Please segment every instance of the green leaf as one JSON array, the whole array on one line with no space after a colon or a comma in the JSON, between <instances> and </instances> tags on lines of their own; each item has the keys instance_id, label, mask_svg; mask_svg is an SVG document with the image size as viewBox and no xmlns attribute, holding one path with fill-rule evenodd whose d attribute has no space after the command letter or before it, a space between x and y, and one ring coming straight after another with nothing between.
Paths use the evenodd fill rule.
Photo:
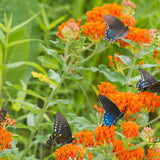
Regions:
<instances>
[{"instance_id":1,"label":"green leaf","mask_svg":"<svg viewBox=\"0 0 160 160\"><path fill-rule=\"evenodd\" d=\"M46 56L40 56L39 55L38 60L41 62L42 66L49 68L58 69L59 67L57 60L45 57Z\"/></svg>"},{"instance_id":2,"label":"green leaf","mask_svg":"<svg viewBox=\"0 0 160 160\"><path fill-rule=\"evenodd\" d=\"M63 64L63 60L57 52L58 51L52 50L54 49L49 49L43 46L43 47L47 54L52 56L53 58L57 60L61 67Z\"/></svg>"},{"instance_id":3,"label":"green leaf","mask_svg":"<svg viewBox=\"0 0 160 160\"><path fill-rule=\"evenodd\" d=\"M149 119L149 117L148 113L140 113L139 116L136 121L137 121L137 123L141 126L143 126L148 123Z\"/></svg>"},{"instance_id":4,"label":"green leaf","mask_svg":"<svg viewBox=\"0 0 160 160\"><path fill-rule=\"evenodd\" d=\"M10 43L8 43L7 47L9 48L10 47L24 43L34 41L42 41L38 39L25 39L23 40L14 41Z\"/></svg>"},{"instance_id":5,"label":"green leaf","mask_svg":"<svg viewBox=\"0 0 160 160\"><path fill-rule=\"evenodd\" d=\"M143 56L148 54L152 52L154 52L152 51L159 49L155 46L148 46L150 47L146 47L141 50L138 54L138 58L143 58Z\"/></svg>"},{"instance_id":6,"label":"green leaf","mask_svg":"<svg viewBox=\"0 0 160 160\"><path fill-rule=\"evenodd\" d=\"M135 47L139 49L141 49L141 48L138 43L135 43L134 41L127 39L121 39L124 41Z\"/></svg>"},{"instance_id":7,"label":"green leaf","mask_svg":"<svg viewBox=\"0 0 160 160\"><path fill-rule=\"evenodd\" d=\"M34 115L33 113L29 113L27 117L27 125L30 126L35 126Z\"/></svg>"},{"instance_id":8,"label":"green leaf","mask_svg":"<svg viewBox=\"0 0 160 160\"><path fill-rule=\"evenodd\" d=\"M15 32L16 31L23 27L34 19L40 12L30 18L24 22L16 26L9 30L11 31L9 33Z\"/></svg>"},{"instance_id":9,"label":"green leaf","mask_svg":"<svg viewBox=\"0 0 160 160\"><path fill-rule=\"evenodd\" d=\"M21 61L23 62L18 62L5 65L9 68L8 69L16 68L23 65L29 65L36 68L37 69L46 75L47 75L46 71L39 65L35 63L31 62L25 62Z\"/></svg>"},{"instance_id":10,"label":"green leaf","mask_svg":"<svg viewBox=\"0 0 160 160\"><path fill-rule=\"evenodd\" d=\"M80 131L88 129L89 130L94 131L96 127L96 125L95 125L91 122L86 119L87 118L76 116L75 114L71 113L67 114L69 115L71 120L68 122L75 124L78 131L79 129Z\"/></svg>"},{"instance_id":11,"label":"green leaf","mask_svg":"<svg viewBox=\"0 0 160 160\"><path fill-rule=\"evenodd\" d=\"M130 58L126 56L114 54L114 58L115 57L121 58L120 59L125 65L130 66L132 62Z\"/></svg>"},{"instance_id":12,"label":"green leaf","mask_svg":"<svg viewBox=\"0 0 160 160\"><path fill-rule=\"evenodd\" d=\"M106 45L106 41L102 40L104 41L100 41L97 45L97 50L99 50L103 49Z\"/></svg>"},{"instance_id":13,"label":"green leaf","mask_svg":"<svg viewBox=\"0 0 160 160\"><path fill-rule=\"evenodd\" d=\"M57 26L58 24L62 22L66 19L67 15L63 15L65 16L62 16L57 19L50 24L48 28L50 30Z\"/></svg>"},{"instance_id":14,"label":"green leaf","mask_svg":"<svg viewBox=\"0 0 160 160\"><path fill-rule=\"evenodd\" d=\"M64 50L64 46L61 41L54 41L50 40L50 42L56 46L56 47L61 49Z\"/></svg>"},{"instance_id":15,"label":"green leaf","mask_svg":"<svg viewBox=\"0 0 160 160\"><path fill-rule=\"evenodd\" d=\"M116 51L117 52L121 54L122 55L124 55L131 58L134 56L128 49L121 47L117 46L119 45L113 44L112 45L113 47Z\"/></svg>"},{"instance_id":16,"label":"green leaf","mask_svg":"<svg viewBox=\"0 0 160 160\"><path fill-rule=\"evenodd\" d=\"M105 68L107 67L104 65L99 65L99 71L101 74L102 72L104 76L108 78L108 80L110 80L112 82L118 82L122 84L123 86L126 82L126 77L121 74L117 72L111 72L109 68Z\"/></svg>"},{"instance_id":17,"label":"green leaf","mask_svg":"<svg viewBox=\"0 0 160 160\"><path fill-rule=\"evenodd\" d=\"M45 100L45 98L41 96L37 93L30 89L26 90L24 90L20 87L22 86L16 85L14 85L8 81L4 82L9 86L10 86L16 89L28 94L41 99L44 100Z\"/></svg>"},{"instance_id":18,"label":"green leaf","mask_svg":"<svg viewBox=\"0 0 160 160\"><path fill-rule=\"evenodd\" d=\"M54 99L53 101L49 102L48 106L52 106L59 103L66 104L67 105L73 103L73 101L66 99Z\"/></svg>"},{"instance_id":19,"label":"green leaf","mask_svg":"<svg viewBox=\"0 0 160 160\"><path fill-rule=\"evenodd\" d=\"M49 69L49 71L48 76L53 80L57 81L59 83L61 80L60 75L58 73L51 69Z\"/></svg>"}]
</instances>

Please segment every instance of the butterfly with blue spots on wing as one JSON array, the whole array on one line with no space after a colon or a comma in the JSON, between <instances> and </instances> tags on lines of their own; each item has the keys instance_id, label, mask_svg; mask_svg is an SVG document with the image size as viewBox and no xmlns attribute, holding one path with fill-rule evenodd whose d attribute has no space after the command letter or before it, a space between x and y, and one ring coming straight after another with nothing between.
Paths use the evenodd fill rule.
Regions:
<instances>
[{"instance_id":1,"label":"butterfly with blue spots on wing","mask_svg":"<svg viewBox=\"0 0 160 160\"><path fill-rule=\"evenodd\" d=\"M123 111L122 113L117 106L109 99L106 97L102 95L98 95L98 97L106 113L105 112L103 118L104 124L102 125L105 125L109 127L114 124L115 126L116 124L117 123L119 119L123 117L125 112L127 108L127 105Z\"/></svg>"},{"instance_id":2,"label":"butterfly with blue spots on wing","mask_svg":"<svg viewBox=\"0 0 160 160\"><path fill-rule=\"evenodd\" d=\"M104 15L103 18L108 29L105 32L104 39L108 41L110 42L108 43L111 43L118 39L123 38L124 38L128 35L129 31L129 30L128 26L124 26L123 22L116 17L115 17L111 15Z\"/></svg>"},{"instance_id":3,"label":"butterfly with blue spots on wing","mask_svg":"<svg viewBox=\"0 0 160 160\"><path fill-rule=\"evenodd\" d=\"M53 146L55 146L59 144L61 145L59 146L62 146L69 143L73 143L71 142L75 139L71 137L73 136L72 135L70 127L67 121L63 115L59 113L56 113L54 126L53 130L54 128L54 131L47 142L46 141L46 146L49 148Z\"/></svg>"},{"instance_id":4,"label":"butterfly with blue spots on wing","mask_svg":"<svg viewBox=\"0 0 160 160\"><path fill-rule=\"evenodd\" d=\"M142 91L157 92L159 95L160 91L160 81L158 81L151 75L146 71L140 68L138 68L138 70L141 76L141 80L138 81L136 85L136 87L139 91L144 92Z\"/></svg>"}]
</instances>

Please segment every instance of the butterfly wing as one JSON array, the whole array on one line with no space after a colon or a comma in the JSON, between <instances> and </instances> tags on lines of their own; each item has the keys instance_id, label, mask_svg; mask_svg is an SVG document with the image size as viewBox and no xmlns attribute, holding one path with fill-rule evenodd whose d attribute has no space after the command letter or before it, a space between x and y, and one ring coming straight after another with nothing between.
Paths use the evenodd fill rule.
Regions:
<instances>
[{"instance_id":1,"label":"butterfly wing","mask_svg":"<svg viewBox=\"0 0 160 160\"><path fill-rule=\"evenodd\" d=\"M139 83L136 84L136 88L140 91L152 91L149 89L150 87L153 88L150 86L154 86L158 81L151 75L146 71L140 68L138 68L138 70L141 76L141 80L137 82Z\"/></svg>"},{"instance_id":2,"label":"butterfly wing","mask_svg":"<svg viewBox=\"0 0 160 160\"><path fill-rule=\"evenodd\" d=\"M6 107L7 102L8 98L7 97L4 103L0 112L0 124L4 122L6 119L6 117L8 110Z\"/></svg>"},{"instance_id":3,"label":"butterfly wing","mask_svg":"<svg viewBox=\"0 0 160 160\"><path fill-rule=\"evenodd\" d=\"M104 15L103 18L108 29L105 32L105 40L108 40L108 42L111 38L113 42L114 41L118 39L119 38L125 38L128 34L129 30L128 26L125 27L122 21L118 19L118 18L111 15Z\"/></svg>"},{"instance_id":4,"label":"butterfly wing","mask_svg":"<svg viewBox=\"0 0 160 160\"><path fill-rule=\"evenodd\" d=\"M50 137L46 144L48 146L46 147L56 146L58 144L62 144L61 146L67 143L71 143L73 139L72 136L71 130L69 125L67 121L64 116L59 113L56 113L54 127L54 131L52 135Z\"/></svg>"},{"instance_id":5,"label":"butterfly wing","mask_svg":"<svg viewBox=\"0 0 160 160\"><path fill-rule=\"evenodd\" d=\"M100 101L101 102L104 109L106 113L105 113L103 118L104 118L105 125L109 126L110 127L114 122L116 125L117 120L118 122L117 116L118 118L121 114L121 111L119 109L111 100L106 97L102 95L98 95L98 97Z\"/></svg>"}]
</instances>

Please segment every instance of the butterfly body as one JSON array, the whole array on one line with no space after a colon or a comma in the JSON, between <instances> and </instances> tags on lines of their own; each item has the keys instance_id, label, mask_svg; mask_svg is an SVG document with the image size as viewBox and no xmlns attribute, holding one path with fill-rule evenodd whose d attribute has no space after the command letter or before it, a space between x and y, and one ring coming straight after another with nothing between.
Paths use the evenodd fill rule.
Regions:
<instances>
[{"instance_id":1,"label":"butterfly body","mask_svg":"<svg viewBox=\"0 0 160 160\"><path fill-rule=\"evenodd\" d=\"M105 112L103 118L104 124L102 125L107 125L109 128L112 124L116 125L116 124L120 118L122 118L127 108L127 105L123 111L122 113L117 106L109 99L106 97L102 95L98 95L98 97L101 102L104 109L106 113Z\"/></svg>"},{"instance_id":2,"label":"butterfly body","mask_svg":"<svg viewBox=\"0 0 160 160\"><path fill-rule=\"evenodd\" d=\"M59 113L56 113L54 127L54 131L47 142L46 143L47 147L49 147L49 148L53 146L55 146L59 144L61 144L61 146L62 146L68 143L72 143L73 140L71 130L69 125L67 121L64 116Z\"/></svg>"},{"instance_id":3,"label":"butterfly body","mask_svg":"<svg viewBox=\"0 0 160 160\"><path fill-rule=\"evenodd\" d=\"M138 81L136 85L136 87L139 91L144 92L142 91L147 91L160 93L160 81L158 81L151 75L146 71L140 68L138 70L141 76L141 80Z\"/></svg>"},{"instance_id":4,"label":"butterfly body","mask_svg":"<svg viewBox=\"0 0 160 160\"><path fill-rule=\"evenodd\" d=\"M111 15L104 15L103 18L108 29L105 31L105 35L104 36L105 40L110 41L110 43L114 42L116 40L121 38L125 38L128 34L129 33L129 29L128 26L124 26L123 22L117 18Z\"/></svg>"},{"instance_id":5,"label":"butterfly body","mask_svg":"<svg viewBox=\"0 0 160 160\"><path fill-rule=\"evenodd\" d=\"M1 110L0 111L0 124L4 122L6 119L6 117L8 110L6 107L7 101L8 98L7 98L4 103Z\"/></svg>"}]
</instances>

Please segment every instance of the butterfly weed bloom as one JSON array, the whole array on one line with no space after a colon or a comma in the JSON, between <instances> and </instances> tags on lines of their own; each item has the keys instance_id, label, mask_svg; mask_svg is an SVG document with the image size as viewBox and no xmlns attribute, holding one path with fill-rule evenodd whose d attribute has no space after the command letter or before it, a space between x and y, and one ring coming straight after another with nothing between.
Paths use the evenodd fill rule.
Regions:
<instances>
[{"instance_id":1,"label":"butterfly weed bloom","mask_svg":"<svg viewBox=\"0 0 160 160\"><path fill-rule=\"evenodd\" d=\"M111 4L107 4L101 7L96 7L91 11L86 12L87 20L87 22L83 25L82 26L83 32L85 36L88 36L88 38L96 43L104 37L104 33L106 29L106 27L103 19L103 15L108 14L115 16L120 16L123 8L119 5L115 3Z\"/></svg>"},{"instance_id":2,"label":"butterfly weed bloom","mask_svg":"<svg viewBox=\"0 0 160 160\"><path fill-rule=\"evenodd\" d=\"M95 132L96 138L96 145L102 146L100 145L102 144L107 145L114 140L115 135L115 131L117 128L118 127L111 125L113 126L109 127L105 125L104 126L100 126L96 128Z\"/></svg>"},{"instance_id":3,"label":"butterfly weed bloom","mask_svg":"<svg viewBox=\"0 0 160 160\"><path fill-rule=\"evenodd\" d=\"M147 153L146 159L149 160L160 160L160 149L156 150L157 149L149 149L148 148Z\"/></svg>"},{"instance_id":4,"label":"butterfly weed bloom","mask_svg":"<svg viewBox=\"0 0 160 160\"><path fill-rule=\"evenodd\" d=\"M117 88L110 83L108 82L101 82L101 85L98 85L99 94L101 94L105 96L110 98L119 108L121 112L124 110L125 106L128 106L126 111L125 114L127 119L129 119L129 116L136 114L134 113L138 113L142 110L140 109L145 109L149 112L150 111L154 112L155 108L160 107L160 96L155 94L151 92L140 92L136 94L135 93L125 92L120 92L117 90L115 89Z\"/></svg>"},{"instance_id":5,"label":"butterfly weed bloom","mask_svg":"<svg viewBox=\"0 0 160 160\"><path fill-rule=\"evenodd\" d=\"M77 144L81 144L85 146L83 147L89 147L94 146L94 132L87 130L85 131L80 131L74 134L74 139L75 137L74 143Z\"/></svg>"},{"instance_id":6,"label":"butterfly weed bloom","mask_svg":"<svg viewBox=\"0 0 160 160\"><path fill-rule=\"evenodd\" d=\"M72 160L76 159L83 160L84 152L84 150L79 146L75 144L69 144L65 145L62 147L58 149L56 149L56 151L54 153L56 157L56 160L63 160L72 159Z\"/></svg>"},{"instance_id":7,"label":"butterfly weed bloom","mask_svg":"<svg viewBox=\"0 0 160 160\"><path fill-rule=\"evenodd\" d=\"M140 126L135 122L129 121L125 122L122 124L123 131L123 134L128 138L138 137L139 133Z\"/></svg>"},{"instance_id":8,"label":"butterfly weed bloom","mask_svg":"<svg viewBox=\"0 0 160 160\"><path fill-rule=\"evenodd\" d=\"M70 19L69 21L65 22L63 22L60 26L59 24L58 29L59 31L57 35L60 39L61 38L65 40L72 39L76 39L77 41L80 33L81 33L80 28L80 24L81 20L79 19L78 18L78 23L76 23L74 19Z\"/></svg>"}]
</instances>

